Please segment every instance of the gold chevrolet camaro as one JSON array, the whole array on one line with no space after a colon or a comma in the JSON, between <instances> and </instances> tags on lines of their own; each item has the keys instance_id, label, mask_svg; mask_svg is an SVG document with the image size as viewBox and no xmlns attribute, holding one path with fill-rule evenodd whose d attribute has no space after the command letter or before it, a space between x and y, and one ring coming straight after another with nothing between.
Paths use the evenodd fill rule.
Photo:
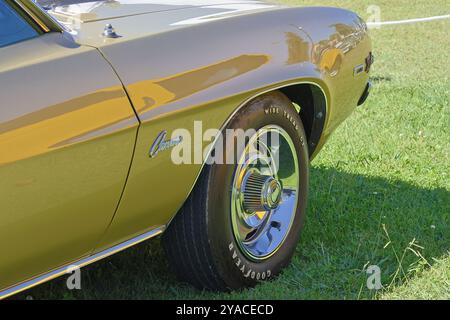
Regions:
<instances>
[{"instance_id":1,"label":"gold chevrolet camaro","mask_svg":"<svg viewBox=\"0 0 450 320\"><path fill-rule=\"evenodd\" d=\"M95 1L73 0L0 0L0 298L6 297L106 257L160 234L162 243L173 270L181 279L199 288L217 291L234 290L274 278L287 266L298 242L306 210L310 161L315 157L334 130L370 93L369 73L373 60L366 24L354 13L342 9L319 7L285 7L253 0L113 0Z\"/></svg>"}]
</instances>

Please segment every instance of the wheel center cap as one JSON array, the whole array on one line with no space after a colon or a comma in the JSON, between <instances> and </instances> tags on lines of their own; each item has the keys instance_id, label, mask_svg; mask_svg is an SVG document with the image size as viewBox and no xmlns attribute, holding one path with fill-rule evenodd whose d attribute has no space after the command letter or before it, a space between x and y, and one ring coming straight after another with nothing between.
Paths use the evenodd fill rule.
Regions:
<instances>
[{"instance_id":1,"label":"wheel center cap","mask_svg":"<svg viewBox=\"0 0 450 320\"><path fill-rule=\"evenodd\" d=\"M273 178L269 178L266 182L263 188L262 197L262 201L265 208L269 210L273 210L277 208L281 200L282 192L282 187L279 181Z\"/></svg>"},{"instance_id":2,"label":"wheel center cap","mask_svg":"<svg viewBox=\"0 0 450 320\"><path fill-rule=\"evenodd\" d=\"M265 175L261 175L257 173L249 173L244 179L243 195L244 207L248 214L252 214L256 212L271 211L278 207L281 201L282 195L282 185L278 180L271 176Z\"/></svg>"}]
</instances>

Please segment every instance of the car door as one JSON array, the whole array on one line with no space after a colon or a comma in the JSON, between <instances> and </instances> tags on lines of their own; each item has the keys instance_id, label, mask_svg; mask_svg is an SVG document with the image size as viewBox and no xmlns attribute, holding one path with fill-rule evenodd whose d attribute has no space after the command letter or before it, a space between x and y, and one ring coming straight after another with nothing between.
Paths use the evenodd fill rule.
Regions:
<instances>
[{"instance_id":1,"label":"car door","mask_svg":"<svg viewBox=\"0 0 450 320\"><path fill-rule=\"evenodd\" d=\"M121 84L113 70L96 49L77 45L68 34L60 32L46 32L33 25L11 1L0 1L0 289L7 287L89 255L112 220L124 187L131 161L138 125L138 121Z\"/></svg>"}]
</instances>

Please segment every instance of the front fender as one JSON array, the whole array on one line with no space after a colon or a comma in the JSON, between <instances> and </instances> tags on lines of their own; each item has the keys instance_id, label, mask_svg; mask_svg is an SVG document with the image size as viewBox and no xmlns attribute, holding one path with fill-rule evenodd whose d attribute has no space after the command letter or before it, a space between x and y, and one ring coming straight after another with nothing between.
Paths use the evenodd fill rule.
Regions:
<instances>
[{"instance_id":1,"label":"front fender","mask_svg":"<svg viewBox=\"0 0 450 320\"><path fill-rule=\"evenodd\" d=\"M353 79L347 79L347 73L331 76L323 70L314 55L319 36L328 37L329 29L312 35L305 31L314 19L310 15L320 9L294 8L284 8L245 15L177 29L159 34L154 34L129 40L124 40L99 48L112 64L121 78L142 124L139 130L133 163L123 197L113 222L98 250L120 242L132 236L168 223L187 198L203 166L202 159L186 165L176 165L172 160L170 151L160 152L156 158L149 159L149 149L159 133L166 130L169 136L177 129L183 128L192 134L192 150L210 145L212 141L202 141L195 132L194 121L201 121L203 129L221 129L233 113L248 100L262 93L298 83L311 83L320 87L326 95L327 101L347 103L353 99L351 90L336 98L341 87L334 82L344 80L350 83ZM334 112L334 118L327 117L327 121L339 121L339 114ZM125 23L127 19L120 19L120 23ZM336 107L331 104L327 108Z\"/></svg>"}]
</instances>

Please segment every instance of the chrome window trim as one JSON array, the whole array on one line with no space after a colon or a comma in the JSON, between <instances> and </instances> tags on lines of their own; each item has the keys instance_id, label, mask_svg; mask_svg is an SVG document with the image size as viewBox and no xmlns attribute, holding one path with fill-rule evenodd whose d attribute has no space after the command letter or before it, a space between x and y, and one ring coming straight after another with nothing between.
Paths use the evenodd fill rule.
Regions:
<instances>
[{"instance_id":1,"label":"chrome window trim","mask_svg":"<svg viewBox=\"0 0 450 320\"><path fill-rule=\"evenodd\" d=\"M58 22L52 17L38 4L31 0L12 0L29 18L33 20L36 24L44 33L55 32L63 32L64 30Z\"/></svg>"}]
</instances>

